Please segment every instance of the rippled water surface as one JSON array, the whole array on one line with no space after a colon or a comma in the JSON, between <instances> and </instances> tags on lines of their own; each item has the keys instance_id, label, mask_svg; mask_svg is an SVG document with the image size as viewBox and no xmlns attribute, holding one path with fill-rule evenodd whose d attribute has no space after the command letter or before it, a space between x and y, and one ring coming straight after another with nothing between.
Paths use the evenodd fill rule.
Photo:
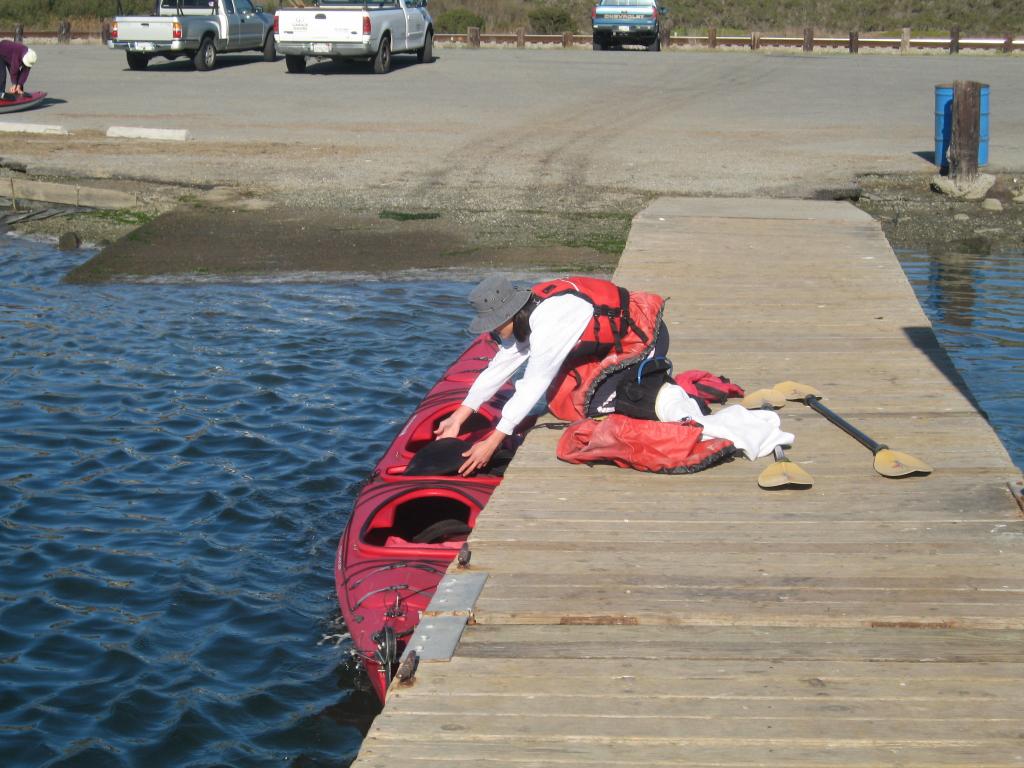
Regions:
<instances>
[{"instance_id":1,"label":"rippled water surface","mask_svg":"<svg viewBox=\"0 0 1024 768\"><path fill-rule=\"evenodd\" d=\"M428 387L466 345L466 283L440 282L69 286L60 284L61 275L88 255L61 253L46 243L0 238L0 766L347 765L377 707L350 663L333 588L333 554L356 488Z\"/></svg>"},{"instance_id":2,"label":"rippled water surface","mask_svg":"<svg viewBox=\"0 0 1024 768\"><path fill-rule=\"evenodd\" d=\"M923 254L901 253L900 261L937 335L1005 445L1017 467L1024 468L1024 253L981 256L956 254L931 257Z\"/></svg>"},{"instance_id":3,"label":"rippled water surface","mask_svg":"<svg viewBox=\"0 0 1024 768\"><path fill-rule=\"evenodd\" d=\"M351 761L377 705L350 664L333 590L332 556L358 484L437 375L464 349L467 284L448 280L237 285L232 284L65 286L59 278L87 255L61 253L46 244L0 237L0 766L341 766ZM1020 391L1024 270L1020 256L937 260L906 253L901 259L940 336L1019 464L1024 464L1024 403Z\"/></svg>"}]
</instances>

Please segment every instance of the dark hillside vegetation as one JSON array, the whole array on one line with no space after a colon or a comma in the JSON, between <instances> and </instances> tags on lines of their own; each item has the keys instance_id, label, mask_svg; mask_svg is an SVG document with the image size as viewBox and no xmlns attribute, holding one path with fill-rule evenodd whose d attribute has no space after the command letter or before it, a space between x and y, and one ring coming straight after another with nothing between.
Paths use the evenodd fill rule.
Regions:
<instances>
[{"instance_id":1,"label":"dark hillside vegetation","mask_svg":"<svg viewBox=\"0 0 1024 768\"><path fill-rule=\"evenodd\" d=\"M0 31L9 35L15 24L22 23L27 31L55 31L61 19L71 19L73 30L90 32L99 30L103 19L115 17L118 7L117 0L0 0ZM121 0L121 7L126 14L151 13L156 5L156 0ZM255 5L259 5L270 12L281 4L279 0L256 0Z\"/></svg>"},{"instance_id":2,"label":"dark hillside vegetation","mask_svg":"<svg viewBox=\"0 0 1024 768\"><path fill-rule=\"evenodd\" d=\"M1019 0L662 0L669 11L670 25L677 34L698 33L712 26L721 32L799 33L808 26L822 33L845 34L849 32L898 34L903 27L910 27L915 34L947 34L952 26L959 26L963 36L979 35L1001 37L1010 34L1024 35L1024 4ZM430 0L430 10L436 19L445 14L450 20L481 19L484 32L510 32L520 27L538 33L569 31L589 33L590 0ZM69 18L77 31L98 31L102 19L115 15L117 0L0 0L0 29L9 34L15 23L24 23L26 30L55 30L60 19ZM125 13L151 12L156 0L121 0ZM290 5L292 0L262 0L258 3L270 12L280 5Z\"/></svg>"},{"instance_id":3,"label":"dark hillside vegetation","mask_svg":"<svg viewBox=\"0 0 1024 768\"><path fill-rule=\"evenodd\" d=\"M964 36L979 35L1002 37L1009 33L1024 35L1024 4L1017 0L663 0L676 33L696 33L715 26L719 31L797 33L808 27L826 33L846 34L851 31L899 34L902 27L910 27L915 34L938 33L947 34L952 26L959 25ZM541 34L540 24L546 24L555 9L568 11L569 27L557 31L589 32L591 2L584 0L430 0L430 10L435 17L449 10L463 9L482 18L485 32L510 32L519 27Z\"/></svg>"}]
</instances>

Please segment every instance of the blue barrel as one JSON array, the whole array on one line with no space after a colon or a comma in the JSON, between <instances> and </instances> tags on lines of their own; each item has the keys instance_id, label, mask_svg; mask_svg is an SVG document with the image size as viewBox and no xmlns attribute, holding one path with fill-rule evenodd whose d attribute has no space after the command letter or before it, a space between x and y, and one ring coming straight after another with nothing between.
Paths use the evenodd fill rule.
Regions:
<instances>
[{"instance_id":1,"label":"blue barrel","mask_svg":"<svg viewBox=\"0 0 1024 768\"><path fill-rule=\"evenodd\" d=\"M934 163L942 169L948 168L947 154L951 141L952 119L952 107L954 88L951 84L935 85L935 108ZM982 84L980 90L980 117L978 159L979 167L988 164L989 118L989 86Z\"/></svg>"}]
</instances>

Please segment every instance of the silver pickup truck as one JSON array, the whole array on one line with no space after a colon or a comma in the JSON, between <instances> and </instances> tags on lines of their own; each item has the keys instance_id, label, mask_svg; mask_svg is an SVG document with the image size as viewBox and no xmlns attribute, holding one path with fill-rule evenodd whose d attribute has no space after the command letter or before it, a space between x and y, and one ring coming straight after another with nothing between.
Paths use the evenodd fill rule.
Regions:
<instances>
[{"instance_id":1,"label":"silver pickup truck","mask_svg":"<svg viewBox=\"0 0 1024 768\"><path fill-rule=\"evenodd\" d=\"M285 55L288 73L304 73L308 57L321 57L335 60L352 59L372 61L374 72L381 74L390 71L392 53L415 53L420 62L432 63L433 22L426 8L427 0L318 0L317 6L309 8L281 8L276 12L274 25L277 49Z\"/></svg>"},{"instance_id":2,"label":"silver pickup truck","mask_svg":"<svg viewBox=\"0 0 1024 768\"><path fill-rule=\"evenodd\" d=\"M250 0L158 0L156 16L117 16L113 21L108 47L126 51L128 68L143 71L154 56L162 56L172 60L184 56L190 57L197 71L212 70L220 53L253 50L262 51L264 59L272 61L276 58L275 41L273 33L273 16L264 12Z\"/></svg>"}]
</instances>

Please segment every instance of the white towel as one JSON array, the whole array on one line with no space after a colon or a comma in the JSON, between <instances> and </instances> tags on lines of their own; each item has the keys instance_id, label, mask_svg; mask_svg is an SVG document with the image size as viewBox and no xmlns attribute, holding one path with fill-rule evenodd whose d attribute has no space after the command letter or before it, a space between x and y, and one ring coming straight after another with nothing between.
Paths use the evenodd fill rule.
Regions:
<instances>
[{"instance_id":1,"label":"white towel","mask_svg":"<svg viewBox=\"0 0 1024 768\"><path fill-rule=\"evenodd\" d=\"M776 446L791 446L795 439L793 434L781 431L779 416L772 410L749 410L739 405L729 406L711 415L703 415L697 403L680 386L665 383L660 389L656 400L655 411L660 421L679 421L687 417L703 426L703 438L723 438L729 440L751 460L771 454Z\"/></svg>"}]
</instances>

